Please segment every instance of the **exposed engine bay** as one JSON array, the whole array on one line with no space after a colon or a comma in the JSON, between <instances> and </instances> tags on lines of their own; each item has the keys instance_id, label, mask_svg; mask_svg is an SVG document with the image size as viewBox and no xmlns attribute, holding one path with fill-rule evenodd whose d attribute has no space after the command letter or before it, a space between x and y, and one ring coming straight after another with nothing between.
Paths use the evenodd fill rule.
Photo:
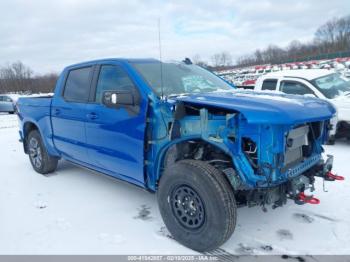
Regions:
<instances>
[{"instance_id":1,"label":"exposed engine bay","mask_svg":"<svg viewBox=\"0 0 350 262\"><path fill-rule=\"evenodd\" d=\"M224 110L213 107L203 107L179 102L173 109L173 120L167 122L167 132L171 141L179 141L168 148L164 157L163 168L183 159L191 159L205 161L222 171L232 186L235 193L237 203L242 206L270 205L274 208L285 204L289 198L300 204L308 203L317 204L314 197L305 195L304 191L308 190L313 191L314 187L315 177L327 178L332 169L333 157L329 156L326 160L322 158L323 149L321 145L325 141L329 125L328 121L320 121L294 125L275 126L266 124L264 125L250 124L240 112ZM182 139L187 137L194 137L191 139Z\"/></svg>"}]
</instances>

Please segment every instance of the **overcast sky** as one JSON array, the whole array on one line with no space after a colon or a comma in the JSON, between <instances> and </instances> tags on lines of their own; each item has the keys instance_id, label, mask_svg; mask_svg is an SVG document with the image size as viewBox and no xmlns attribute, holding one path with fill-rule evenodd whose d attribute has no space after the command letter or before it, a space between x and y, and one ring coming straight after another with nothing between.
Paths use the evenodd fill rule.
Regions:
<instances>
[{"instance_id":1,"label":"overcast sky","mask_svg":"<svg viewBox=\"0 0 350 262\"><path fill-rule=\"evenodd\" d=\"M271 43L284 46L294 39L305 41L311 40L316 28L331 18L350 14L349 0L291 0L287 1L259 0L175 0L171 1L159 0L41 0L0 0L0 64L20 60L31 67L36 73L59 72L65 65L92 59L110 57L159 57L157 24L160 17L163 59L181 59L199 54L202 58L208 60L215 52L228 51L234 58L253 51L257 48L263 48Z\"/></svg>"}]
</instances>

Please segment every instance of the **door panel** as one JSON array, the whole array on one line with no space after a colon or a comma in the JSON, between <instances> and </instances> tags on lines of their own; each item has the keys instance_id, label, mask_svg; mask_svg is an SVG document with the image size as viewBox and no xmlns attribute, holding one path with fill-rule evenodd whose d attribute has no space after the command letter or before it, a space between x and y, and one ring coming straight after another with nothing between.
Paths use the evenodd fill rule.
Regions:
<instances>
[{"instance_id":1,"label":"door panel","mask_svg":"<svg viewBox=\"0 0 350 262\"><path fill-rule=\"evenodd\" d=\"M86 112L85 110L86 104L80 103L68 103L62 99L58 101L54 99L55 101L52 106L52 114L53 140L56 148L62 153L70 158L83 162L87 162L87 156L86 141L85 130Z\"/></svg>"},{"instance_id":2,"label":"door panel","mask_svg":"<svg viewBox=\"0 0 350 262\"><path fill-rule=\"evenodd\" d=\"M88 119L86 123L86 133L90 163L117 175L124 175L143 183L144 181L143 177L144 141L145 118L142 114L131 116L124 108L118 109L107 108L101 105L96 105L92 104L87 106L86 110L91 114L97 116L93 119Z\"/></svg>"},{"instance_id":3,"label":"door panel","mask_svg":"<svg viewBox=\"0 0 350 262\"><path fill-rule=\"evenodd\" d=\"M93 72L93 66L86 66L88 67L75 68L69 71L67 75L64 88L62 92L62 98L57 94L52 103L51 112L52 117L53 139L56 148L64 155L72 159L87 163L88 161L88 156L86 146L85 124L86 120L86 103L88 102Z\"/></svg>"},{"instance_id":4,"label":"door panel","mask_svg":"<svg viewBox=\"0 0 350 262\"><path fill-rule=\"evenodd\" d=\"M147 101L141 101L139 110L129 110L123 107L117 109L104 107L101 102L101 97L104 91L124 90L128 88L135 88L138 94L137 88L121 66L113 65L102 65L96 85L97 94L94 103L87 104L86 110L88 118L86 124L86 136L88 147L88 152L90 163L106 170L111 174L115 176L123 175L128 177L138 183L144 183L144 136L145 130Z\"/></svg>"}]
</instances>

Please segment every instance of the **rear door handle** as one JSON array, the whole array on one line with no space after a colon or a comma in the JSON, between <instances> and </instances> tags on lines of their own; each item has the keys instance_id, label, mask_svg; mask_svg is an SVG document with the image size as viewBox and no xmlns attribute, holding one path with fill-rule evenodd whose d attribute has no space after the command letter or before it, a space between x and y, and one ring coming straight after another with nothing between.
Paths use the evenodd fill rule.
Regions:
<instances>
[{"instance_id":1,"label":"rear door handle","mask_svg":"<svg viewBox=\"0 0 350 262\"><path fill-rule=\"evenodd\" d=\"M92 113L87 114L87 117L92 120L98 119L98 115L96 113L92 112Z\"/></svg>"}]
</instances>

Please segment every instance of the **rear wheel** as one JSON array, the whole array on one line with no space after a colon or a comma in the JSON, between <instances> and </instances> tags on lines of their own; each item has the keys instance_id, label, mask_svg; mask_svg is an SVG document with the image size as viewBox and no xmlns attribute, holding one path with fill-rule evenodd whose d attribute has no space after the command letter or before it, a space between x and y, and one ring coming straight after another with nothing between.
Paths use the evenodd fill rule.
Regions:
<instances>
[{"instance_id":1,"label":"rear wheel","mask_svg":"<svg viewBox=\"0 0 350 262\"><path fill-rule=\"evenodd\" d=\"M193 160L182 160L168 167L165 171L160 181L157 197L161 214L165 224L170 232L177 241L190 248L201 252L205 251L209 251L219 247L231 236L234 230L236 222L236 205L232 189L223 173L205 162Z\"/></svg>"},{"instance_id":2,"label":"rear wheel","mask_svg":"<svg viewBox=\"0 0 350 262\"><path fill-rule=\"evenodd\" d=\"M29 134L27 138L27 147L30 161L35 171L41 174L47 174L52 172L56 170L58 162L58 159L49 155L44 145L40 134L37 130L32 130Z\"/></svg>"}]
</instances>

